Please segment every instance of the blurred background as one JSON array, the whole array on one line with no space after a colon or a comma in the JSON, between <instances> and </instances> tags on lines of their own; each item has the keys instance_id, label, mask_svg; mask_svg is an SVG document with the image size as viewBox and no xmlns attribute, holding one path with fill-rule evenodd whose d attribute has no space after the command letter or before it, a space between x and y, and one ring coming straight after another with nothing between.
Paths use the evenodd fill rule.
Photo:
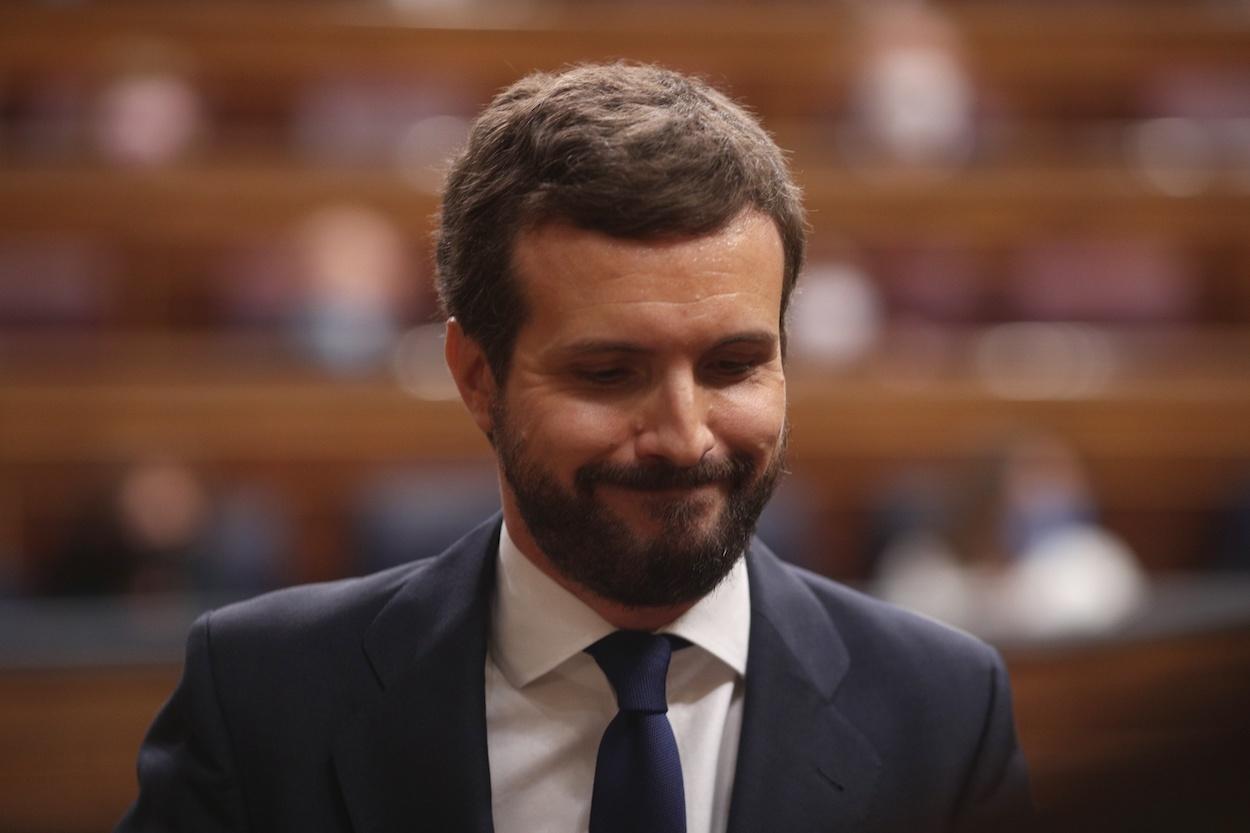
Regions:
<instances>
[{"instance_id":1,"label":"blurred background","mask_svg":"<svg viewBox=\"0 0 1250 833\"><path fill-rule=\"evenodd\" d=\"M73 833L108 829L134 795L133 759L145 727L176 680L186 626L200 609L287 584L353 575L436 553L498 506L488 448L464 414L445 373L431 282L430 238L444 163L493 92L528 72L592 59L651 60L700 75L748 105L788 151L811 213L811 259L791 319L792 472L762 521L761 536L791 560L989 638L1013 669L1019 728L1047 820L1061 830L1250 830L1250 173L1250 6L1243 2L707 2L477 2L473 0L8 2L0 8L0 832Z\"/></svg>"}]
</instances>

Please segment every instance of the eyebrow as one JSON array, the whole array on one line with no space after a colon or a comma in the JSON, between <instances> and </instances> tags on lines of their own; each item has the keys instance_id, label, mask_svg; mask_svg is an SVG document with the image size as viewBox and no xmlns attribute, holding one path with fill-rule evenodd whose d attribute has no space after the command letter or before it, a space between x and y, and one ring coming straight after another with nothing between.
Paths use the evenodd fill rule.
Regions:
<instances>
[{"instance_id":1,"label":"eyebrow","mask_svg":"<svg viewBox=\"0 0 1250 833\"><path fill-rule=\"evenodd\" d=\"M772 331L762 330L754 330L734 334L721 339L712 346L712 350L731 345L744 344L755 346L772 346L777 344L779 340L778 335Z\"/></svg>"},{"instance_id":2,"label":"eyebrow","mask_svg":"<svg viewBox=\"0 0 1250 833\"><path fill-rule=\"evenodd\" d=\"M609 353L642 354L654 352L650 349L636 342L590 338L572 342L559 348L557 353L567 356L577 356ZM731 345L772 346L778 343L777 333L765 330L752 330L732 334L721 338L712 345L707 352L713 351Z\"/></svg>"}]
</instances>

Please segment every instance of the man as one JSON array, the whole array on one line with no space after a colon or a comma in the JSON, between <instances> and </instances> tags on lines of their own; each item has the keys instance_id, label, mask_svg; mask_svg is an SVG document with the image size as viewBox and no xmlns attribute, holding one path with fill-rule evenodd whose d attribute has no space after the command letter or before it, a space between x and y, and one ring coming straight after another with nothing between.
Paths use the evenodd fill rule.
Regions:
<instances>
[{"instance_id":1,"label":"man","mask_svg":"<svg viewBox=\"0 0 1250 833\"><path fill-rule=\"evenodd\" d=\"M153 726L140 754L141 795L120 830L369 831L920 831L1008 824L1029 805L1005 673L995 653L977 641L783 564L750 535L783 465L786 431L783 317L803 259L804 229L799 195L773 142L743 110L703 84L663 69L612 64L528 77L499 95L480 117L447 182L438 249L440 292L447 311L446 358L462 399L497 454L503 511L441 556L366 578L284 591L204 616L191 632L183 681Z\"/></svg>"}]
</instances>

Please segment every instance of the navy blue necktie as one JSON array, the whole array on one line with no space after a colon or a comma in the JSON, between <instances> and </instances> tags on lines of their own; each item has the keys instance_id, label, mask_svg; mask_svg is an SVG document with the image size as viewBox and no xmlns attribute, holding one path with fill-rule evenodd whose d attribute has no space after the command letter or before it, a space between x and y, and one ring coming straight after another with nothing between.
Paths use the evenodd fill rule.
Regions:
<instances>
[{"instance_id":1,"label":"navy blue necktie","mask_svg":"<svg viewBox=\"0 0 1250 833\"><path fill-rule=\"evenodd\" d=\"M690 644L680 638L635 631L617 631L586 649L603 670L616 695L619 711L606 728L598 751L589 826L590 833L686 833L684 789L679 754L672 728L667 717L666 680L672 650Z\"/></svg>"}]
</instances>

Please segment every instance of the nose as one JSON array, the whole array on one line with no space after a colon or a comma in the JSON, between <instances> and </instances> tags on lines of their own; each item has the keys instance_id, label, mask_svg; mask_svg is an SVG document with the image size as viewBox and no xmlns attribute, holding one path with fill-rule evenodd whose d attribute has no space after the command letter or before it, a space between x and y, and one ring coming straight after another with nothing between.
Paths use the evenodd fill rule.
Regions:
<instances>
[{"instance_id":1,"label":"nose","mask_svg":"<svg viewBox=\"0 0 1250 833\"><path fill-rule=\"evenodd\" d=\"M697 384L692 372L674 372L664 379L651 393L645 406L636 440L636 451L641 460L663 460L675 466L688 467L695 465L714 447L715 439L708 422L709 403L707 393Z\"/></svg>"}]
</instances>

